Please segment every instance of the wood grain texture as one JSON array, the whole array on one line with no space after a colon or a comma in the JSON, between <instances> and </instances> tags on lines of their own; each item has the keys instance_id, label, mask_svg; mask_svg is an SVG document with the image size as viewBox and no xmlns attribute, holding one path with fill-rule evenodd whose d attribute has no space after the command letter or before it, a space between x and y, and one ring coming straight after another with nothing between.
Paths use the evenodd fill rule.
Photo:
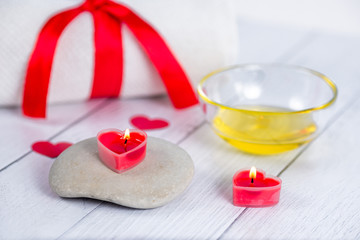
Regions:
<instances>
[{"instance_id":1,"label":"wood grain texture","mask_svg":"<svg viewBox=\"0 0 360 240\"><path fill-rule=\"evenodd\" d=\"M31 144L37 141L50 139L53 136L92 111L101 106L106 100L102 99L83 103L56 105L49 107L48 117L46 120L29 118L21 115L20 109L0 109L0 123L1 127L0 144L0 151L2 155L0 159L0 171L5 167L25 154L31 152Z\"/></svg>"},{"instance_id":2,"label":"wood grain texture","mask_svg":"<svg viewBox=\"0 0 360 240\"><path fill-rule=\"evenodd\" d=\"M338 96L338 100L333 108L340 109L354 101L358 97L358 93L360 90L360 69L357 64L360 60L360 37L348 37L326 34L317 34L315 38L301 51L290 59L289 63L311 68L323 73L336 83L339 90ZM325 114L325 118L329 118L326 112Z\"/></svg>"},{"instance_id":3,"label":"wood grain texture","mask_svg":"<svg viewBox=\"0 0 360 240\"><path fill-rule=\"evenodd\" d=\"M280 203L276 207L265 209L248 209L232 226L223 236L224 239L242 238L247 239L327 239L360 239L360 162L358 158L360 151L358 140L360 129L358 124L360 117L360 99L354 105L350 108L318 139L281 175L283 183Z\"/></svg>"},{"instance_id":4,"label":"wood grain texture","mask_svg":"<svg viewBox=\"0 0 360 240\"><path fill-rule=\"evenodd\" d=\"M53 160L39 155L35 153L30 153L26 158L4 170L0 175L0 239L6 239L33 238L46 239L53 238L59 235L66 229L71 227L80 217L84 216L98 205L99 201L70 199L64 200L51 191L48 181L48 174Z\"/></svg>"},{"instance_id":5,"label":"wood grain texture","mask_svg":"<svg viewBox=\"0 0 360 240\"><path fill-rule=\"evenodd\" d=\"M146 131L148 135L165 139L171 142L176 143L189 134L200 124L204 122L204 117L199 106L197 106L181 110L174 109L167 97L159 97L157 98L150 98L126 100L109 100L109 104L77 125L72 127L71 131L67 131L63 133L56 138L57 141L61 141L70 140L76 142L91 137L96 136L100 130L108 128L115 128L119 129L134 128L130 122L130 118L135 115L144 114L150 118L163 118L169 121L169 126L165 128Z\"/></svg>"}]
</instances>

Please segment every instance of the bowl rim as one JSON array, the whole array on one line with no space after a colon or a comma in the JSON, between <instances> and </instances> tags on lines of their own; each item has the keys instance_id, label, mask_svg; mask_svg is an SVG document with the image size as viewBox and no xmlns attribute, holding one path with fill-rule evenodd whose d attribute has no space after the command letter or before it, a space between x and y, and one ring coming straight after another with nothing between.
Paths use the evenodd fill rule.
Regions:
<instances>
[{"instance_id":1,"label":"bowl rim","mask_svg":"<svg viewBox=\"0 0 360 240\"><path fill-rule=\"evenodd\" d=\"M216 70L204 76L199 83L197 89L198 93L202 100L210 104L223 108L230 110L242 112L247 113L274 114L289 114L306 113L310 112L324 109L328 107L334 103L337 98L338 94L338 90L336 84L331 80L323 74L317 71L304 67L296 65L286 64L262 63L256 64L239 64L226 67ZM273 112L269 111L263 111L246 109L236 108L226 105L217 102L208 97L202 89L203 86L208 79L213 76L217 74L235 69L242 68L255 67L253 66L262 67L260 66L273 67L292 68L296 70L304 71L312 74L318 77L324 81L328 85L332 91L333 95L331 99L325 103L319 106L312 107L300 110L292 111Z\"/></svg>"}]
</instances>

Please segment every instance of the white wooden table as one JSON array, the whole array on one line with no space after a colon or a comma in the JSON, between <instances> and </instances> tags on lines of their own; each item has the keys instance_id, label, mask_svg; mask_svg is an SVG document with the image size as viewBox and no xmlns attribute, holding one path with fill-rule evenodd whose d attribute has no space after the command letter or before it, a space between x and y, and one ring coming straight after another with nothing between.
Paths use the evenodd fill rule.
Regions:
<instances>
[{"instance_id":1,"label":"white wooden table","mask_svg":"<svg viewBox=\"0 0 360 240\"><path fill-rule=\"evenodd\" d=\"M252 62L278 62L300 65L315 69L327 75L337 83L340 94L336 104L329 113L327 127L315 141L285 154L263 157L244 154L233 148L214 134L205 122L199 107L178 111L174 110L166 97L148 99L114 100L103 99L84 103L50 106L48 120L35 120L22 117L18 108L0 108L0 153L0 239L22 239L26 238L47 239L98 239L107 238L140 239L144 238L155 239L179 238L184 239L233 239L237 238L252 239L360 239L360 93L360 39L349 36L339 36L266 26L243 22L240 26L239 63ZM52 192L48 183L48 172L54 160L31 151L30 145L36 141L43 140L76 142L95 135L101 129L112 127L123 129L130 126L129 117L142 112L151 117L160 117L170 120L170 127L160 130L148 131L149 135L166 139L177 144L186 150L194 160L196 171L192 183L185 193L166 206L149 210L135 210L91 199L63 199ZM279 204L273 207L256 209L236 207L232 204L232 176L239 169L253 165L262 168L268 173L282 177L283 185Z\"/></svg>"}]
</instances>

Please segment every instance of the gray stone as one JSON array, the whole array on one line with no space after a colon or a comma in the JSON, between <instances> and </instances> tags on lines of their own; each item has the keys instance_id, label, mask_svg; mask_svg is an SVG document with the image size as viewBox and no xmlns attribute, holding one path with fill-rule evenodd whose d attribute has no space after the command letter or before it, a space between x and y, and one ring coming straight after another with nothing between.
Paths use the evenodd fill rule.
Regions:
<instances>
[{"instance_id":1,"label":"gray stone","mask_svg":"<svg viewBox=\"0 0 360 240\"><path fill-rule=\"evenodd\" d=\"M60 196L73 198L80 197L92 198L111 202L127 207L144 209L162 206L169 202L181 194L187 187L190 183L194 173L194 165L189 155L182 149L176 145L158 138L148 137L146 158L137 166L125 172L119 174L114 172L105 166L98 157L97 144L96 138L91 138L75 144L64 151L56 160L52 166L49 175L49 180L52 190Z\"/></svg>"}]
</instances>

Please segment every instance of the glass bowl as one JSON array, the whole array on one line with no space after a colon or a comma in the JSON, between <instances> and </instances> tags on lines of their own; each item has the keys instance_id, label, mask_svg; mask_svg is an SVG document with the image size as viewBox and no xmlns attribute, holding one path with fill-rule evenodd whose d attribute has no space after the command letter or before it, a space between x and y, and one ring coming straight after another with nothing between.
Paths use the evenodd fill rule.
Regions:
<instances>
[{"instance_id":1,"label":"glass bowl","mask_svg":"<svg viewBox=\"0 0 360 240\"><path fill-rule=\"evenodd\" d=\"M337 96L337 89L335 84L323 74L303 67L286 65L270 64L248 64L235 66L213 72L204 77L198 85L198 91L203 109L207 120L211 125L216 134L232 145L247 153L258 154L275 154L294 149L312 140L319 134L326 123L327 110L329 106L333 104Z\"/></svg>"}]
</instances>

